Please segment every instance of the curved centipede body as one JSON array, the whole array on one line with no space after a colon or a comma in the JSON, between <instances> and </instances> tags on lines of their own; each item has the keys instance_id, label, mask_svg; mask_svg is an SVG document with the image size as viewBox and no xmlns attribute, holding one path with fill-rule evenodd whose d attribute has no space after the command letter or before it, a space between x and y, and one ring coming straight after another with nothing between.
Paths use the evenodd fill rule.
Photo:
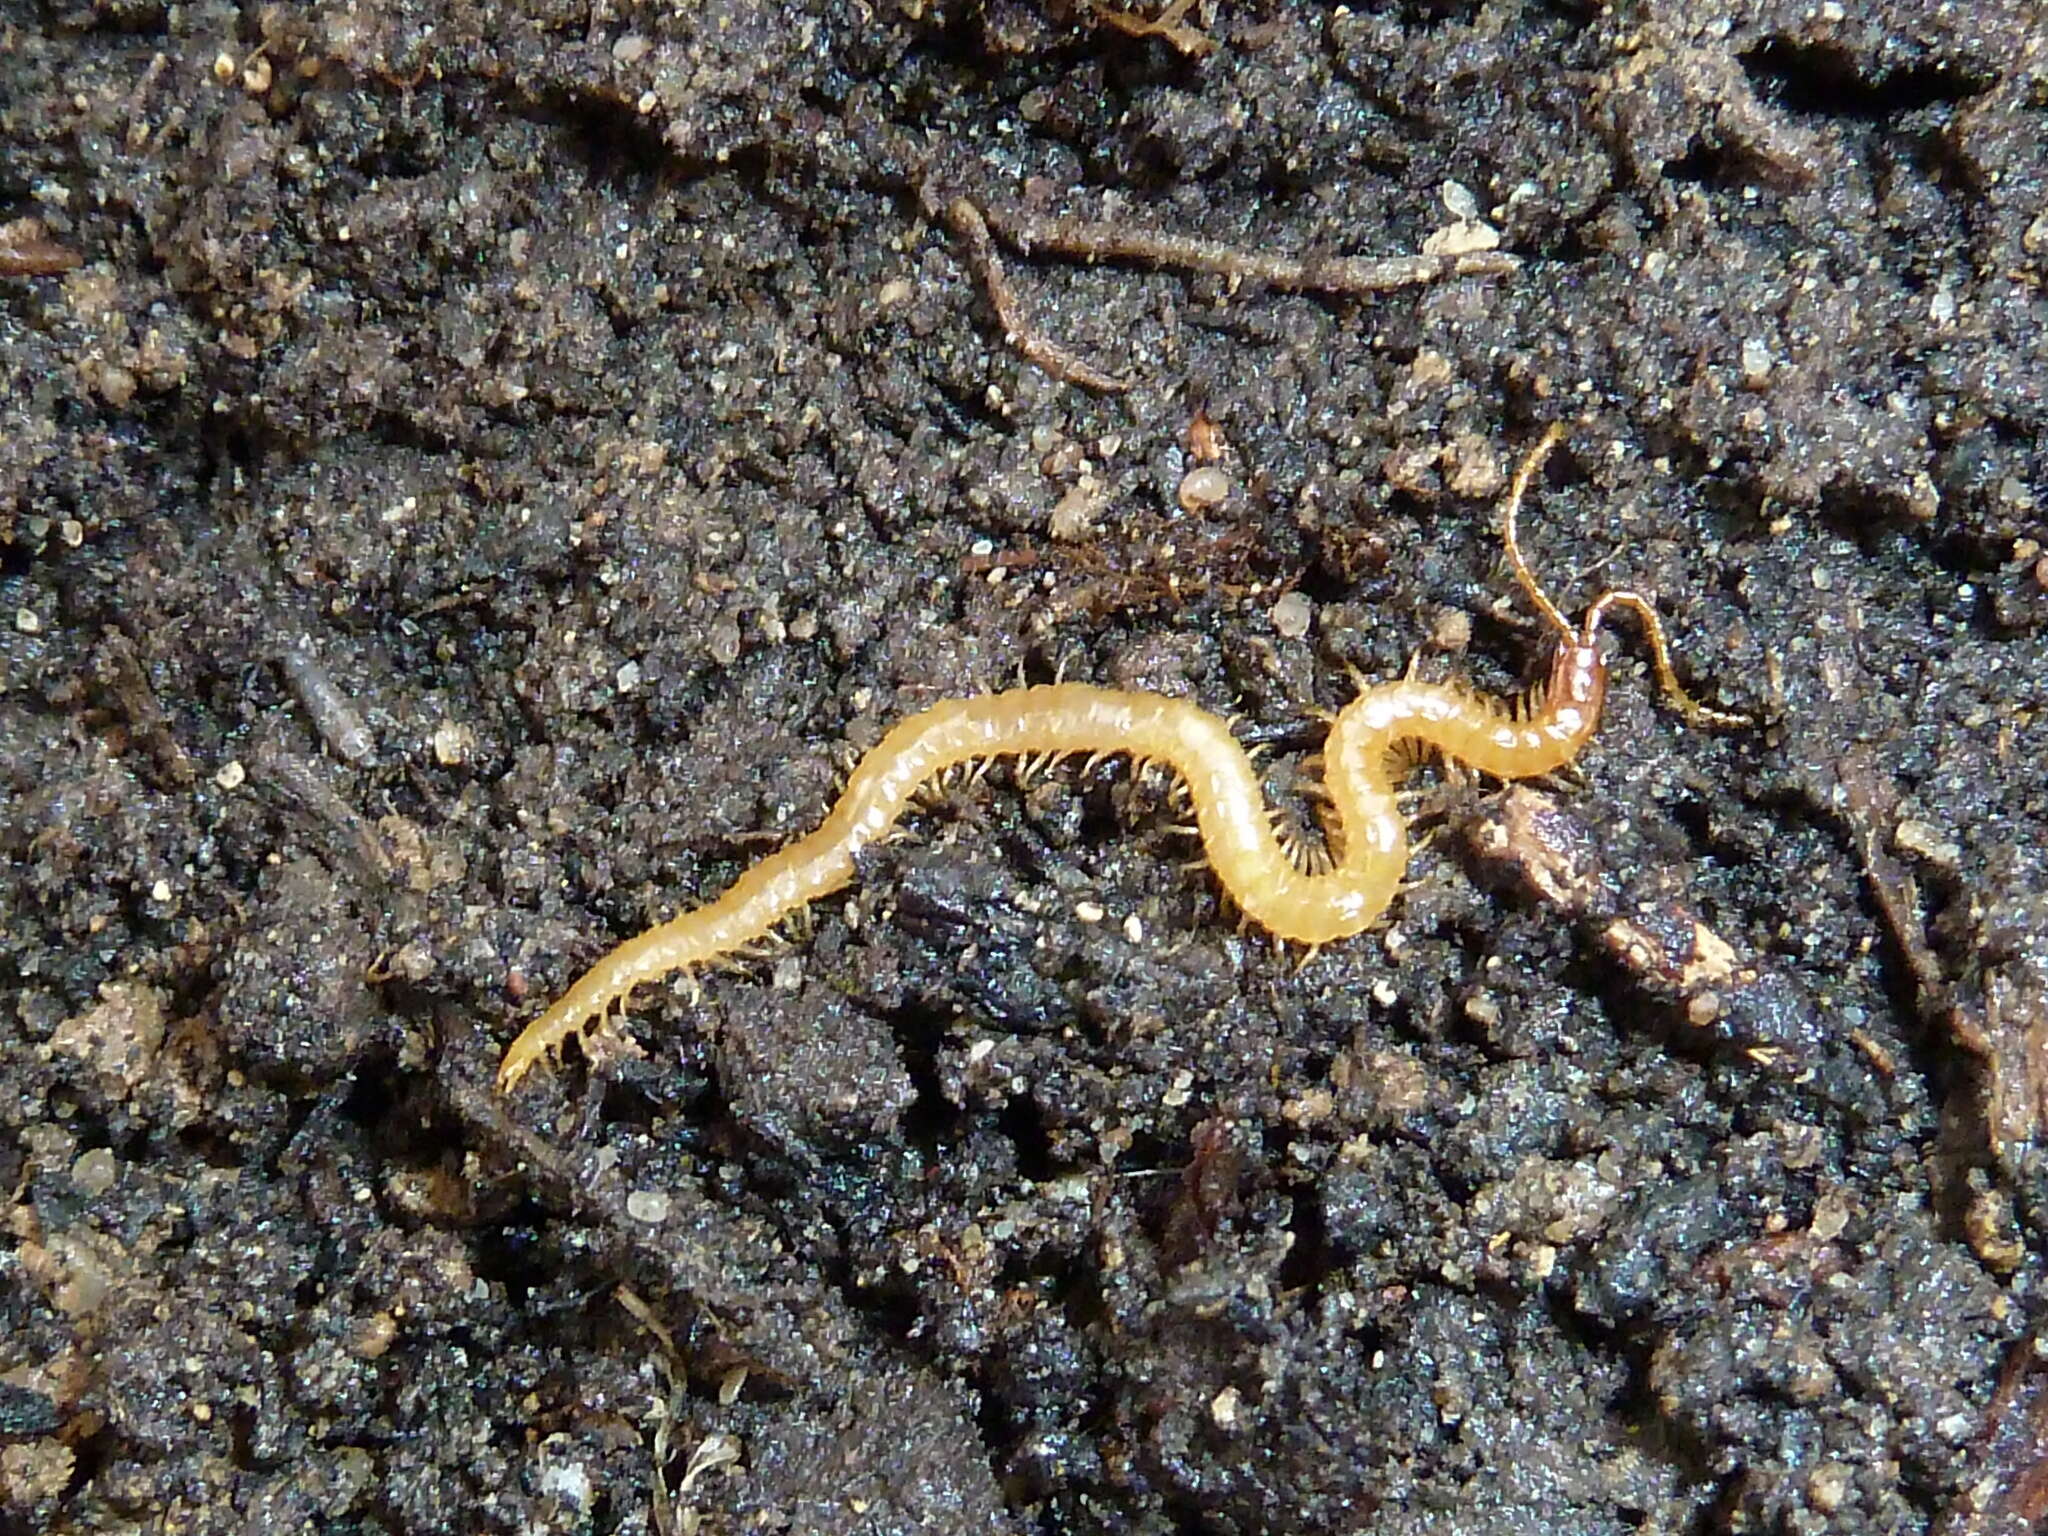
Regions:
<instances>
[{"instance_id":1,"label":"curved centipede body","mask_svg":"<svg viewBox=\"0 0 2048 1536\"><path fill-rule=\"evenodd\" d=\"M1514 516L1531 478L1560 433L1553 428L1520 466L1506 504L1504 539L1517 576L1560 637L1549 678L1521 707L1456 686L1406 679L1365 688L1333 720L1323 752L1325 860L1306 870L1275 832L1257 770L1225 721L1192 703L1152 694L1061 682L945 701L899 723L861 760L821 826L748 869L718 898L620 943L517 1037L501 1061L497 1083L506 1090L571 1040L603 1028L636 988L675 973L686 976L761 939L787 918L852 881L859 852L887 836L923 786L957 766L1082 752L1149 760L1173 771L1187 788L1207 863L1246 919L1284 941L1314 947L1354 936L1378 922L1400 888L1410 851L1407 824L1396 803L1396 786L1417 757L1432 751L1504 780L1542 775L1572 762L1598 727L1608 679L1597 633L1609 609L1629 606L1647 626L1660 682L1691 719L1720 725L1742 721L1694 703L1677 683L1653 608L1635 592L1606 592L1575 630L1541 592L1519 555Z\"/></svg>"}]
</instances>

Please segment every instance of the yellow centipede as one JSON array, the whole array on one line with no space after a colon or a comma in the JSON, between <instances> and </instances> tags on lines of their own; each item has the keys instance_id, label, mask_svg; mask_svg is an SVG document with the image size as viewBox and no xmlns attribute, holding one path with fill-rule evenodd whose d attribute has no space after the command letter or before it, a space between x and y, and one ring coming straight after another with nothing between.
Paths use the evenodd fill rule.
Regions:
<instances>
[{"instance_id":1,"label":"yellow centipede","mask_svg":"<svg viewBox=\"0 0 2048 1536\"><path fill-rule=\"evenodd\" d=\"M1400 887L1409 855L1408 827L1396 803L1396 785L1421 752L1432 751L1504 780L1543 775L1573 761L1599 725L1608 682L1597 636L1609 611L1626 606L1643 620L1660 684L1689 720L1735 726L1745 721L1695 702L1675 679L1661 626L1649 601L1633 591L1609 590L1596 599L1575 628L1541 590L1521 554L1515 523L1527 487L1563 431L1553 426L1521 462L1503 507L1503 540L1517 579L1559 639L1548 680L1519 704L1446 684L1404 679L1366 688L1334 717L1324 749L1326 866L1305 871L1276 834L1257 770L1223 719L1188 702L1142 692L1063 682L944 701L897 724L860 762L821 826L751 867L720 897L618 944L521 1033L502 1058L497 1083L507 1090L573 1038L607 1027L611 1012L642 985L702 968L764 937L788 917L853 880L858 853L888 835L922 786L953 768L1000 758L1069 754L1129 755L1165 766L1186 785L1206 859L1227 894L1249 921L1285 941L1315 947L1356 935L1379 921Z\"/></svg>"}]
</instances>

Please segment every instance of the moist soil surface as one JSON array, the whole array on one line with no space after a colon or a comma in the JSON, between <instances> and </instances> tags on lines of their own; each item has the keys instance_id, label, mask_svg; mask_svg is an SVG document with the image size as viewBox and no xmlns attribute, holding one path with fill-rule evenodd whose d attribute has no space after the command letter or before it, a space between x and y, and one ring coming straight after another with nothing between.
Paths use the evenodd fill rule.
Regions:
<instances>
[{"instance_id":1,"label":"moist soil surface","mask_svg":"<svg viewBox=\"0 0 2048 1536\"><path fill-rule=\"evenodd\" d=\"M692 4L13 2L0 21L0 1525L6 1532L2022 1533L2048 1508L2042 1314L2048 1016L2048 26L2030 2L1319 5L1282 0L713 0ZM1505 477L1550 422L1569 427L1523 510L1530 560L1569 613L1611 584L1653 595L1687 687L1750 725L1702 729L1663 700L1639 628L1618 624L1608 718L1570 773L1514 788L1418 764L1411 881L1382 927L1309 958L1239 929L1182 832L1174 785L1115 760L945 785L769 954L638 996L622 1036L497 1092L502 1047L609 946L706 898L828 809L849 757L933 701L1062 677L1182 696L1235 719L1292 834L1315 847L1318 716L1404 669L1509 696L1545 674L1555 644L1500 558Z\"/></svg>"}]
</instances>

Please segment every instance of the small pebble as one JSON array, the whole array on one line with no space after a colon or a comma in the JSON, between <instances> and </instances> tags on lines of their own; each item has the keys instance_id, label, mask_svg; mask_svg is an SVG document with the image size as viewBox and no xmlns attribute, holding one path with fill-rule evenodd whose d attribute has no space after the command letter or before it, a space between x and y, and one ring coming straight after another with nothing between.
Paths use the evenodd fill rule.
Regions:
<instances>
[{"instance_id":1,"label":"small pebble","mask_svg":"<svg viewBox=\"0 0 2048 1536\"><path fill-rule=\"evenodd\" d=\"M1472 620L1469 614L1460 609L1446 607L1438 610L1432 622L1430 641L1435 648L1447 654L1463 654L1470 646L1473 636Z\"/></svg>"},{"instance_id":2,"label":"small pebble","mask_svg":"<svg viewBox=\"0 0 2048 1536\"><path fill-rule=\"evenodd\" d=\"M1290 591L1275 602L1271 611L1271 619L1276 631L1286 639L1299 640L1308 634L1313 620L1313 603L1300 591Z\"/></svg>"},{"instance_id":3,"label":"small pebble","mask_svg":"<svg viewBox=\"0 0 2048 1536\"><path fill-rule=\"evenodd\" d=\"M1219 1428L1227 1432L1236 1430L1241 1424L1241 1394L1235 1386L1223 1388L1210 1402L1211 1421Z\"/></svg>"},{"instance_id":4,"label":"small pebble","mask_svg":"<svg viewBox=\"0 0 2048 1536\"><path fill-rule=\"evenodd\" d=\"M1466 433L1454 437L1445 455L1449 487L1458 496L1476 500L1490 499L1506 484L1506 477L1499 458L1488 441L1478 434Z\"/></svg>"},{"instance_id":5,"label":"small pebble","mask_svg":"<svg viewBox=\"0 0 2048 1536\"><path fill-rule=\"evenodd\" d=\"M359 1321L351 1332L347 1345L349 1352L359 1359L372 1360L380 1358L387 1353L398 1334L398 1323L389 1311L380 1311Z\"/></svg>"},{"instance_id":6,"label":"small pebble","mask_svg":"<svg viewBox=\"0 0 2048 1536\"><path fill-rule=\"evenodd\" d=\"M631 1219L650 1225L658 1225L668 1218L670 1207L670 1199L664 1192L650 1190L636 1190L629 1193L626 1200L626 1212Z\"/></svg>"},{"instance_id":7,"label":"small pebble","mask_svg":"<svg viewBox=\"0 0 2048 1536\"><path fill-rule=\"evenodd\" d=\"M1193 513L1219 505L1229 496L1232 487L1228 475L1218 468L1205 465L1190 471L1182 478L1176 495L1183 510Z\"/></svg>"},{"instance_id":8,"label":"small pebble","mask_svg":"<svg viewBox=\"0 0 2048 1536\"><path fill-rule=\"evenodd\" d=\"M1840 1463L1826 1461L1809 1472L1807 1483L1807 1498L1810 1505L1823 1514L1830 1514L1840 1508L1850 1488L1851 1480L1849 1469Z\"/></svg>"},{"instance_id":9,"label":"small pebble","mask_svg":"<svg viewBox=\"0 0 2048 1536\"><path fill-rule=\"evenodd\" d=\"M476 733L469 726L444 719L436 727L432 736L432 747L436 759L443 767L456 767L466 762L476 745Z\"/></svg>"},{"instance_id":10,"label":"small pebble","mask_svg":"<svg viewBox=\"0 0 2048 1536\"><path fill-rule=\"evenodd\" d=\"M107 1193L113 1186L118 1176L119 1166L114 1154L108 1148L96 1148L83 1153L73 1164L70 1175L73 1185L80 1193L89 1197L98 1197Z\"/></svg>"}]
</instances>

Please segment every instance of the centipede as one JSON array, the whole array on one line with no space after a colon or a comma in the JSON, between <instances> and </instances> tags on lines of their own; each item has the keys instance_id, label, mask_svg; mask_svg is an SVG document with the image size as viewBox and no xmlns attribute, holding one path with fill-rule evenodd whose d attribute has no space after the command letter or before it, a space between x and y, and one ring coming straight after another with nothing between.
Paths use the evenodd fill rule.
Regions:
<instances>
[{"instance_id":1,"label":"centipede","mask_svg":"<svg viewBox=\"0 0 2048 1536\"><path fill-rule=\"evenodd\" d=\"M1464 684L1405 677L1367 686L1331 718L1322 750L1321 847L1313 858L1278 831L1256 765L1225 719L1189 701L1145 692L1063 681L945 700L899 722L859 760L821 825L746 869L720 896L618 943L516 1037L501 1059L496 1083L509 1092L541 1063L559 1061L567 1044L617 1043L618 1021L639 989L672 977L690 978L748 951L793 916L853 882L860 852L889 837L926 787L957 770L1004 760L1125 757L1169 771L1186 791L1206 866L1247 923L1308 952L1360 935L1384 919L1406 876L1412 837L1397 791L1415 765L1434 756L1504 781L1540 777L1573 763L1598 730L1610 678L1599 640L1609 617L1624 610L1637 616L1663 696L1693 725L1738 728L1749 719L1697 701L1679 681L1661 620L1648 596L1613 587L1595 597L1575 626L1542 589L1522 551L1517 521L1530 486L1565 430L1554 424L1522 458L1500 507L1501 539L1513 576L1556 641L1547 676L1524 696L1494 696Z\"/></svg>"}]
</instances>

